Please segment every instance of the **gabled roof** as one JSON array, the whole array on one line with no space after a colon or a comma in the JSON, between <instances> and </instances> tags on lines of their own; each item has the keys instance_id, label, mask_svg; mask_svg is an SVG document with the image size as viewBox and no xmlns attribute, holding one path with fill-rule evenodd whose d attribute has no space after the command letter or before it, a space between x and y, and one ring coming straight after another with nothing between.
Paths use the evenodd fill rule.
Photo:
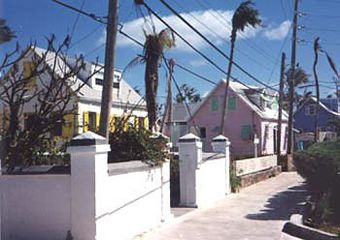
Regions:
<instances>
[{"instance_id":1,"label":"gabled roof","mask_svg":"<svg viewBox=\"0 0 340 240\"><path fill-rule=\"evenodd\" d=\"M144 108L146 104L144 100L124 79L120 78L120 93L118 94L113 92L113 99L112 97L113 104L120 105L132 104L133 105L138 104ZM73 58L56 56L56 52L48 51L45 59L48 66L53 67L55 57L57 60L57 65L56 74L61 74L66 71L70 70L71 67L75 65L76 60ZM80 85L84 84L85 79L88 79L93 73L94 69L103 66L103 64L96 64L88 61L84 61L84 69L80 70L75 79L72 79L76 82L70 88L76 89ZM89 101L99 103L101 102L102 92L103 91L95 89L88 84L85 84L77 94L79 100ZM42 57L46 53L45 49L35 47L31 48L38 57ZM120 71L115 70L115 74L121 75Z\"/></svg>"},{"instance_id":2,"label":"gabled roof","mask_svg":"<svg viewBox=\"0 0 340 240\"><path fill-rule=\"evenodd\" d=\"M310 96L312 97L308 97L299 107L295 112L294 114L301 110L305 105L311 101L315 103L316 104L317 104L317 100L316 97ZM324 104L320 101L319 104L320 107L330 114L334 116L340 117L340 113L338 112L336 112L330 109Z\"/></svg>"},{"instance_id":3,"label":"gabled roof","mask_svg":"<svg viewBox=\"0 0 340 240\"><path fill-rule=\"evenodd\" d=\"M253 101L250 97L250 92L254 90L255 90L259 95L262 89L254 86L246 86L240 83L234 81L230 81L229 88L231 90L251 108L254 112L258 114L261 118L271 120L277 120L278 118L278 110L273 109L266 107L261 107ZM225 85L226 81L227 80L222 80L208 93L207 97L203 98L199 105L195 107L192 112L192 116L194 116L200 109L204 104L205 102L209 100L212 95L222 86L220 85ZM283 122L288 120L288 114L284 111L283 110L282 118ZM186 115L186 121L188 121L190 116ZM264 99L266 95L264 92L263 97Z\"/></svg>"}]
</instances>

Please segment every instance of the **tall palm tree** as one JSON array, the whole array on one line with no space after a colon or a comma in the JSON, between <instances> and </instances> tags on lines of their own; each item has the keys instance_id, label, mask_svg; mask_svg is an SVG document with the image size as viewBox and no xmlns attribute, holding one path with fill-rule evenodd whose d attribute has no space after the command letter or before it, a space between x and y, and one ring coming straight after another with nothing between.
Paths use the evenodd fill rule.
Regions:
<instances>
[{"instance_id":1,"label":"tall palm tree","mask_svg":"<svg viewBox=\"0 0 340 240\"><path fill-rule=\"evenodd\" d=\"M229 86L232 67L233 62L235 45L238 31L243 31L248 26L256 27L260 25L261 21L258 10L253 8L254 3L250 0L249 0L240 4L234 13L232 20L232 27L231 36L230 57L226 79L226 89L224 94L223 103L223 109L221 121L221 134L224 134L225 123L226 119L226 112Z\"/></svg>"},{"instance_id":2,"label":"tall palm tree","mask_svg":"<svg viewBox=\"0 0 340 240\"><path fill-rule=\"evenodd\" d=\"M145 63L145 95L147 107L149 122L148 130L152 130L155 125L156 121L156 100L158 84L159 77L158 74L158 70L160 63L162 59L164 49L171 48L175 46L175 38L173 33L170 29L166 28L159 32L160 33L145 34L145 38L146 38L144 46L143 54L142 58Z\"/></svg>"},{"instance_id":3,"label":"tall palm tree","mask_svg":"<svg viewBox=\"0 0 340 240\"><path fill-rule=\"evenodd\" d=\"M315 124L315 133L314 138L315 142L317 141L318 125L319 111L320 93L319 82L317 73L317 69L316 69L318 61L318 52L321 51L321 47L319 43L319 37L317 37L314 42L314 55L313 72L315 80L316 93L317 103L316 107Z\"/></svg>"}]
</instances>

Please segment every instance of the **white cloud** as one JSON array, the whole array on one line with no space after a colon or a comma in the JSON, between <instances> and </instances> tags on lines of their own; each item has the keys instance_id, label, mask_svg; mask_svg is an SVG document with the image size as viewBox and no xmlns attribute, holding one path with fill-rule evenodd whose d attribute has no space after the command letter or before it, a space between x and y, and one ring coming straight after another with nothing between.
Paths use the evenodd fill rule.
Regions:
<instances>
[{"instance_id":1,"label":"white cloud","mask_svg":"<svg viewBox=\"0 0 340 240\"><path fill-rule=\"evenodd\" d=\"M269 28L265 30L264 29L263 36L270 40L280 40L284 39L287 35L289 31L291 26L291 22L288 20L287 20L283 22L277 27L275 28Z\"/></svg>"},{"instance_id":2,"label":"white cloud","mask_svg":"<svg viewBox=\"0 0 340 240\"><path fill-rule=\"evenodd\" d=\"M230 37L231 27L228 23L231 20L233 12L232 11L212 10L208 10L204 11L194 11L187 13L182 13L181 16L183 17L205 36L215 44L220 46L225 41L229 41ZM207 48L208 44L177 17L173 15L169 15L162 18L177 31L187 40L192 44L199 49ZM140 18L124 23L123 31L132 36L142 43L145 40L143 30L144 28L147 32L151 32L150 25L146 23L143 18ZM241 38L251 38L256 36L257 32L261 31L260 29L246 28L244 32L238 36ZM117 46L122 47L130 46L134 44L132 41L123 36L118 35ZM190 51L190 48L180 39L176 36L176 49L183 51ZM153 19L157 32L167 27L153 16ZM100 38L101 44L106 38ZM150 17L146 19L150 23ZM222 19L222 15L223 17L225 20Z\"/></svg>"},{"instance_id":3,"label":"white cloud","mask_svg":"<svg viewBox=\"0 0 340 240\"><path fill-rule=\"evenodd\" d=\"M214 10L210 9L205 11L194 11L180 14L185 19L211 41L218 46L222 45L226 41L230 40L231 27L230 22L232 18L233 11ZM238 39L247 39L256 37L260 34L269 40L279 40L285 37L288 33L291 22L289 21L285 21L275 28L269 28L265 29L260 27L256 28L248 27L243 32L238 34ZM206 42L177 17L175 15L163 16L163 19L187 40L197 48L201 50L209 46ZM148 16L145 22L144 18L140 18L124 23L123 31L137 40L143 43L145 40L143 29L148 33L152 31L151 26L151 21ZM117 44L118 47L130 47L135 46L135 43L118 33ZM183 41L176 36L176 49L182 51L191 51L190 47L186 45ZM155 25L157 32L167 27L154 17L152 19ZM104 30L102 36L98 38L96 45L102 45L106 39Z\"/></svg>"},{"instance_id":4,"label":"white cloud","mask_svg":"<svg viewBox=\"0 0 340 240\"><path fill-rule=\"evenodd\" d=\"M207 65L207 64L208 63L203 60L191 60L193 61L189 61L189 64L194 67L199 67Z\"/></svg>"}]
</instances>

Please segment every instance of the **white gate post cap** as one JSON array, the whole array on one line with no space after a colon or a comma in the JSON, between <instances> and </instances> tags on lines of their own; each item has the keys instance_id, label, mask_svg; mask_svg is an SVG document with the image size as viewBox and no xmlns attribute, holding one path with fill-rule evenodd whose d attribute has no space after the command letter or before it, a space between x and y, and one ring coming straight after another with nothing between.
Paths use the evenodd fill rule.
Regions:
<instances>
[{"instance_id":1,"label":"white gate post cap","mask_svg":"<svg viewBox=\"0 0 340 240\"><path fill-rule=\"evenodd\" d=\"M110 146L107 142L106 138L103 137L97 134L90 131L85 133L84 133L77 136L73 138L72 139L69 144L67 151L67 152L71 152L74 150L70 150L76 147L80 147L87 148L88 151L90 151L89 146L95 146L100 147L100 151L106 152L104 151L110 151ZM99 149L95 150L98 152Z\"/></svg>"},{"instance_id":2,"label":"white gate post cap","mask_svg":"<svg viewBox=\"0 0 340 240\"><path fill-rule=\"evenodd\" d=\"M230 142L228 138L222 135L219 135L212 139L212 142L225 142L228 146L230 143Z\"/></svg>"},{"instance_id":3,"label":"white gate post cap","mask_svg":"<svg viewBox=\"0 0 340 240\"><path fill-rule=\"evenodd\" d=\"M197 142L201 142L201 139L197 136L192 133L190 133L185 135L181 137L180 137L178 142L181 143Z\"/></svg>"}]
</instances>

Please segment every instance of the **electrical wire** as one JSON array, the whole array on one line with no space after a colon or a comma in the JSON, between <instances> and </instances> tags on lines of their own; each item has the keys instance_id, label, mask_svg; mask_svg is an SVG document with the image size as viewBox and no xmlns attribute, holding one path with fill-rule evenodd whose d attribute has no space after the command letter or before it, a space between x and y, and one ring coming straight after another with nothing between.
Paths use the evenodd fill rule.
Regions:
<instances>
[{"instance_id":1,"label":"electrical wire","mask_svg":"<svg viewBox=\"0 0 340 240\"><path fill-rule=\"evenodd\" d=\"M155 16L181 39L190 47L218 69L225 74L227 73L222 69L215 63L209 58L196 48L183 37L173 28L163 19L155 12L145 3L142 4ZM173 13L183 21L193 30L218 52L230 61L230 57L228 56L208 39L201 33L189 23L181 16L175 11ZM233 61L233 64L240 70L256 82L272 90L277 92L278 90L273 88L255 77L238 64ZM165 1L163 0L159 0L163 3ZM233 79L237 82L238 80Z\"/></svg>"}]
</instances>

